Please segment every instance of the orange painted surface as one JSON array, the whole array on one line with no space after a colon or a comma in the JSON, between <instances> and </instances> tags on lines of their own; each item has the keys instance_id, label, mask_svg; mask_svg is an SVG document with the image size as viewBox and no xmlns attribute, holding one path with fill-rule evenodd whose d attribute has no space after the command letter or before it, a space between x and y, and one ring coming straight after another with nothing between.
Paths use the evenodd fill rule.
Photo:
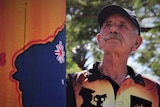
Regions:
<instances>
[{"instance_id":1,"label":"orange painted surface","mask_svg":"<svg viewBox=\"0 0 160 107\"><path fill-rule=\"evenodd\" d=\"M11 78L11 74L15 72L16 72L15 66L14 64L16 56L17 56L33 44L44 43L51 41L55 38L55 36L63 27L65 23L66 7L66 1L64 0L1 0L0 3L0 107L20 107L22 106L21 99L21 93L19 90L17 81L16 81Z\"/></svg>"}]
</instances>

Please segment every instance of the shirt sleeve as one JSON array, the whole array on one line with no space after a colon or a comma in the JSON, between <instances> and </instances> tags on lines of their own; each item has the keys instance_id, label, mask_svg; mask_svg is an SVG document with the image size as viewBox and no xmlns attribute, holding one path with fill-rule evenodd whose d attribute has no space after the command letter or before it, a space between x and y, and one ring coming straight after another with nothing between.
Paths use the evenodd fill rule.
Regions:
<instances>
[{"instance_id":1,"label":"shirt sleeve","mask_svg":"<svg viewBox=\"0 0 160 107\"><path fill-rule=\"evenodd\" d=\"M70 74L69 73L66 79L66 107L76 107L76 104L74 91L72 79L72 75Z\"/></svg>"},{"instance_id":2,"label":"shirt sleeve","mask_svg":"<svg viewBox=\"0 0 160 107\"><path fill-rule=\"evenodd\" d=\"M159 107L160 107L160 85L158 84L157 83L157 87L159 98Z\"/></svg>"}]
</instances>

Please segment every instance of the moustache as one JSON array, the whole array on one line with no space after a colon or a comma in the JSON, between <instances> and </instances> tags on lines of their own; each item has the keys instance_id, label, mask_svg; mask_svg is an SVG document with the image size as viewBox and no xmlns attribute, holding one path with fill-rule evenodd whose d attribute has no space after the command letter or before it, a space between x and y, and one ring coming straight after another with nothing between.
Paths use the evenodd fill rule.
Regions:
<instances>
[{"instance_id":1,"label":"moustache","mask_svg":"<svg viewBox=\"0 0 160 107\"><path fill-rule=\"evenodd\" d=\"M123 37L116 33L111 33L109 34L108 35L103 37L103 40L107 41L107 40L111 39L115 39L121 41L122 41L123 38L121 38Z\"/></svg>"}]
</instances>

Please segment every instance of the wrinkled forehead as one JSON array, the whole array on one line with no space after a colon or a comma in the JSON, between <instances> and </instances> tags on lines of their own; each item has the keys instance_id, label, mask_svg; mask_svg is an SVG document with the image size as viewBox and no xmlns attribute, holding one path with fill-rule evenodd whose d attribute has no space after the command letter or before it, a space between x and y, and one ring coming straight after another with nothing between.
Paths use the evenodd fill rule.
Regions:
<instances>
[{"instance_id":1,"label":"wrinkled forehead","mask_svg":"<svg viewBox=\"0 0 160 107\"><path fill-rule=\"evenodd\" d=\"M117 21L123 23L130 24L128 25L134 26L134 25L129 18L128 19L125 15L119 14L113 14L109 16L105 19L104 23L108 22Z\"/></svg>"}]
</instances>

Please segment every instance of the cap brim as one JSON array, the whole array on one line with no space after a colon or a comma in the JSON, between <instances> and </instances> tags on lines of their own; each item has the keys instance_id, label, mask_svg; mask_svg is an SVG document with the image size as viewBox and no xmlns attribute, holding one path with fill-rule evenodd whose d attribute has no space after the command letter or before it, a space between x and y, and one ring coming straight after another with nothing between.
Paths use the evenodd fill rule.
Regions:
<instances>
[{"instance_id":1,"label":"cap brim","mask_svg":"<svg viewBox=\"0 0 160 107\"><path fill-rule=\"evenodd\" d=\"M116 13L121 14L123 14L124 15L131 20L133 20L129 17L131 16L121 7L116 5L111 5L104 7L100 12L98 15L98 21L100 25L101 28L103 23L106 19L106 18L113 14L118 14Z\"/></svg>"}]
</instances>

